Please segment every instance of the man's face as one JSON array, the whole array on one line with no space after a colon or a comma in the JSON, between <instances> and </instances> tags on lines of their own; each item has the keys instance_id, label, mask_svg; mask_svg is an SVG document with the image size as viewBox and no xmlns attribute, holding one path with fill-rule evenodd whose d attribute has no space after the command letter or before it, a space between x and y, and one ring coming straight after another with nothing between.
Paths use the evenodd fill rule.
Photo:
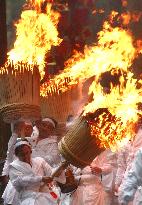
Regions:
<instances>
[{"instance_id":1,"label":"man's face","mask_svg":"<svg viewBox=\"0 0 142 205\"><path fill-rule=\"evenodd\" d=\"M26 137L30 137L33 131L33 129L32 125L28 125L26 123L24 128L25 136Z\"/></svg>"},{"instance_id":2,"label":"man's face","mask_svg":"<svg viewBox=\"0 0 142 205\"><path fill-rule=\"evenodd\" d=\"M31 152L32 154L31 149L29 146L25 145L23 146L22 146L20 151L17 156L18 156L19 160L27 163L30 163L31 159Z\"/></svg>"},{"instance_id":3,"label":"man's face","mask_svg":"<svg viewBox=\"0 0 142 205\"><path fill-rule=\"evenodd\" d=\"M39 134L42 138L43 135L43 137L47 136L47 137L52 134L54 129L53 125L49 122L42 121L38 126L37 126L39 130Z\"/></svg>"}]
</instances>

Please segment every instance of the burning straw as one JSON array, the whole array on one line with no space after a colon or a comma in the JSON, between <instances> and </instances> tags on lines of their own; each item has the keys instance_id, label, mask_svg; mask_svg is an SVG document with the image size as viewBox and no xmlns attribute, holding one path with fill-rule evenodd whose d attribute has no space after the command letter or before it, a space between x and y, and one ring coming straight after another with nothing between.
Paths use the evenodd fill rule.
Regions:
<instances>
[{"instance_id":1,"label":"burning straw","mask_svg":"<svg viewBox=\"0 0 142 205\"><path fill-rule=\"evenodd\" d=\"M120 146L122 146L134 137L135 131L135 127L138 121L142 114L142 112L139 108L139 104L142 100L142 82L135 79L132 73L128 72L126 76L121 76L119 80L119 85L115 86L111 86L109 93L104 93L102 88L99 83L94 81L90 88L90 92L93 96L93 100L84 107L83 115L87 115L91 113L95 116L91 122L90 120L91 131L92 135L95 135L100 141L100 147L110 148L113 150L119 149ZM96 113L98 114L96 118Z\"/></svg>"},{"instance_id":2,"label":"burning straw","mask_svg":"<svg viewBox=\"0 0 142 205\"><path fill-rule=\"evenodd\" d=\"M45 72L44 73L45 61L45 57L47 53L51 48L52 45L56 46L60 44L62 40L58 36L57 25L59 21L60 14L57 12L52 10L52 6L53 5L49 4L45 7L45 11L44 13L39 9L42 5L43 1L39 1L37 2L33 0L32 1L28 1L27 9L22 12L21 17L15 25L16 27L16 36L17 36L16 40L14 44L14 48L9 52L8 53L8 59L14 63L16 65L18 61L32 65L38 65L39 70L40 72L41 78L44 76Z\"/></svg>"}]
</instances>

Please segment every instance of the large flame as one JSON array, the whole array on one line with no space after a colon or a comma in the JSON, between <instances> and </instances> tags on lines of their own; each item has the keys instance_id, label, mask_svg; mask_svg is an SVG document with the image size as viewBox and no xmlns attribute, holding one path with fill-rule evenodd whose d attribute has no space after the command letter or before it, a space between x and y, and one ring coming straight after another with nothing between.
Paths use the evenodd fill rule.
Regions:
<instances>
[{"instance_id":1,"label":"large flame","mask_svg":"<svg viewBox=\"0 0 142 205\"><path fill-rule=\"evenodd\" d=\"M113 151L120 150L118 149L127 143L128 143L128 141L133 139L135 133L134 130L134 123L132 123L128 122L125 126L123 123L121 120L122 119L117 118L109 113L103 113L97 117L97 122L90 122L91 131L91 135L98 139L97 141L99 147L108 148L109 148Z\"/></svg>"},{"instance_id":2,"label":"large flame","mask_svg":"<svg viewBox=\"0 0 142 205\"><path fill-rule=\"evenodd\" d=\"M89 121L91 128L91 134L98 138L99 146L115 150L126 143L133 138L135 132L134 128L138 119L138 118L141 113L138 109L138 103L140 103L142 99L142 90L140 84L137 80L133 78L133 75L130 71L130 67L132 63L138 52L134 47L132 38L131 33L119 27L114 28L107 22L105 22L102 31L98 35L98 43L90 47L85 47L84 54L80 53L76 53L73 57L66 62L66 67L63 73L60 74L53 79L48 83L43 84L41 88L41 96L46 96L55 92L63 92L71 86L76 83L78 79L82 79L86 80L95 75L95 79L90 87L89 94L93 94L93 100L88 105L84 107L84 115L87 115L89 113L96 113L100 109L105 109L106 112L104 112L97 116L93 121ZM102 87L99 82L99 79L102 73L107 72L105 71L110 71L112 75L118 71L122 74L119 80L119 86L111 86L110 93L104 93ZM113 23L113 18L118 14L115 12L113 14L112 21Z\"/></svg>"},{"instance_id":3,"label":"large flame","mask_svg":"<svg viewBox=\"0 0 142 205\"><path fill-rule=\"evenodd\" d=\"M38 65L40 70L41 76L43 76L44 72L45 57L46 53L50 50L52 45L56 46L60 44L61 40L58 36L57 26L59 19L60 14L56 12L51 9L51 4L47 4L45 8L46 8L46 13L42 13L39 8L44 1L38 0L34 1L29 2L32 3L35 9L36 10L26 10L22 12L21 17L21 18L16 25L16 33L17 37L15 42L14 47L8 54L8 59L13 61L15 65L18 61L22 61L23 63L34 64Z\"/></svg>"},{"instance_id":4,"label":"large flame","mask_svg":"<svg viewBox=\"0 0 142 205\"><path fill-rule=\"evenodd\" d=\"M51 90L62 90L62 91L66 90L66 86L67 86L67 90L70 84L76 83L78 79L87 79L93 76L96 76L96 80L103 72L109 71L113 69L118 70L120 69L126 71L131 64L135 56L135 50L133 46L133 40L129 32L124 30L119 27L112 28L108 23L109 22L105 22L103 28L103 29L98 35L98 43L94 45L91 47L86 47L84 51L84 54L80 53L78 53L66 62L66 67L64 71L64 72L57 76L49 82L49 87L47 83L41 87L41 95L43 96L47 96L47 93L50 92L51 88L53 89ZM64 81L68 78L70 79L68 83Z\"/></svg>"},{"instance_id":5,"label":"large flame","mask_svg":"<svg viewBox=\"0 0 142 205\"><path fill-rule=\"evenodd\" d=\"M96 136L100 142L99 146L104 147L108 147L115 151L120 146L121 146L134 136L134 126L138 119L139 112L137 104L142 101L141 96L142 90L140 84L133 76L129 69L137 53L133 45L133 40L130 32L119 27L114 28L107 22L105 22L102 31L98 33L98 42L91 46L85 48L84 53L77 53L70 59L66 63L64 71L53 79L48 82L43 84L40 92L41 96L47 96L55 92L63 92L82 79L85 80L95 76L95 80L90 87L89 94L93 94L93 101L84 107L84 116L88 113L94 113L101 108L106 110L96 117L93 121L89 122L91 127L91 134ZM16 63L20 61L29 65L38 65L41 69L41 73L43 76L44 60L46 53L50 50L52 45L57 45L62 41L58 37L58 33L56 29L59 17L59 14L51 10L51 4L46 5L46 1L42 0L28 0L29 4L33 10L26 10L22 13L21 18L16 26L17 30L17 38L13 49L8 53L9 57L8 60ZM102 73L107 71L114 72L121 71L121 73L125 73L126 76L122 75L119 79L120 83L118 87L111 86L110 93L106 94L104 93L100 84L99 83L99 79ZM124 25L129 24L131 18L135 21L139 20L140 16L135 15L131 17L128 13L121 16ZM114 12L109 22L113 22L113 19L118 15Z\"/></svg>"},{"instance_id":6,"label":"large flame","mask_svg":"<svg viewBox=\"0 0 142 205\"><path fill-rule=\"evenodd\" d=\"M97 121L91 124L92 132L101 142L101 146L108 147L114 150L118 148L123 145L123 143L131 139L134 135L135 130L133 129L137 121L139 116L142 112L138 110L138 105L142 100L142 87L141 82L133 78L133 74L129 72L125 78L123 75L120 78L120 85L115 87L111 86L110 93L105 94L101 86L98 82L94 81L90 88L90 94L93 93L93 101L84 107L84 116L88 113L95 113L98 109L102 109L106 108L108 112L102 114L98 116Z\"/></svg>"},{"instance_id":7,"label":"large flame","mask_svg":"<svg viewBox=\"0 0 142 205\"><path fill-rule=\"evenodd\" d=\"M117 118L121 118L125 125L126 124L128 120L135 121L137 121L137 113L138 115L137 104L139 102L141 102L142 98L141 93L142 95L142 91L141 89L137 89L137 85L138 83L136 79L132 78L133 73L129 72L127 77L125 80L124 76L120 76L120 85L115 87L112 86L111 90L109 94L105 94L103 91L102 87L98 82L94 81L90 87L89 94L93 93L93 101L87 105L84 109L85 110L84 114L90 112L94 112L99 108L108 108L112 115L116 115Z\"/></svg>"}]
</instances>

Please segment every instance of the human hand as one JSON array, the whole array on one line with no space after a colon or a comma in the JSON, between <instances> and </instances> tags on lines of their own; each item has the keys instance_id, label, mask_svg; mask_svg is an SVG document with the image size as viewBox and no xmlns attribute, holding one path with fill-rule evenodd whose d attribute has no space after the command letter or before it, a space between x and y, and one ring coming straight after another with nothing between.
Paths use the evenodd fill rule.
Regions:
<instances>
[{"instance_id":1,"label":"human hand","mask_svg":"<svg viewBox=\"0 0 142 205\"><path fill-rule=\"evenodd\" d=\"M98 167L96 167L90 166L91 170L92 173L95 174L102 174L102 169Z\"/></svg>"},{"instance_id":2,"label":"human hand","mask_svg":"<svg viewBox=\"0 0 142 205\"><path fill-rule=\"evenodd\" d=\"M55 168L52 174L52 177L59 177L63 172L68 165L69 164L65 161L66 162L62 162L57 168Z\"/></svg>"}]
</instances>

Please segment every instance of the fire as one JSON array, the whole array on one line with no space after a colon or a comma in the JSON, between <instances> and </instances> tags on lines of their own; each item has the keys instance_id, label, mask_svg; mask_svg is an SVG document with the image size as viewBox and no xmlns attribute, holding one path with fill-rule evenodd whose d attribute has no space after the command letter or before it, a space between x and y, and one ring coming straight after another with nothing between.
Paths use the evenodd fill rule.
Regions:
<instances>
[{"instance_id":1,"label":"fire","mask_svg":"<svg viewBox=\"0 0 142 205\"><path fill-rule=\"evenodd\" d=\"M136 41L136 45L138 52L138 53L142 54L142 39L141 41L140 39Z\"/></svg>"},{"instance_id":2,"label":"fire","mask_svg":"<svg viewBox=\"0 0 142 205\"><path fill-rule=\"evenodd\" d=\"M142 16L142 13L140 12L124 12L126 13L122 13L120 19L122 20L122 24L124 25L128 25L133 22L138 22L139 21L141 16Z\"/></svg>"},{"instance_id":3,"label":"fire","mask_svg":"<svg viewBox=\"0 0 142 205\"><path fill-rule=\"evenodd\" d=\"M37 68L37 65L31 64L20 62L18 60L18 62L14 64L13 61L12 62L9 58L4 65L5 66L0 67L0 75L7 74L11 73L16 76L18 73L24 73L26 69L26 71L33 71L34 68Z\"/></svg>"},{"instance_id":4,"label":"fire","mask_svg":"<svg viewBox=\"0 0 142 205\"><path fill-rule=\"evenodd\" d=\"M47 4L52 3L53 3L53 0L26 0L27 2L27 4L25 5L28 9L29 7L32 8L34 10L35 10L40 13L45 12L46 14L46 10Z\"/></svg>"},{"instance_id":5,"label":"fire","mask_svg":"<svg viewBox=\"0 0 142 205\"><path fill-rule=\"evenodd\" d=\"M57 89L62 91L66 90L65 86L65 84L68 90L67 84L68 85L77 83L78 78L79 79L84 79L82 80L88 79L93 76L96 76L96 80L103 72L109 71L113 69L117 70L121 69L127 72L128 66L129 68L132 62L135 57L136 53L135 49L133 45L133 40L129 32L124 30L119 27L112 28L110 24L109 26L108 22L105 22L102 31L98 33L98 42L92 46L90 47L86 47L84 51L84 54L80 53L76 53L73 57L66 62L66 66L63 73L62 73L58 75L47 84L42 85L40 94L43 96L47 96L47 92L52 89ZM64 83L66 78L70 78L70 81L68 83Z\"/></svg>"},{"instance_id":6,"label":"fire","mask_svg":"<svg viewBox=\"0 0 142 205\"><path fill-rule=\"evenodd\" d=\"M128 13L123 13L121 16L122 21L123 25L128 25L132 19L131 20L131 16L130 12L126 12Z\"/></svg>"},{"instance_id":7,"label":"fire","mask_svg":"<svg viewBox=\"0 0 142 205\"><path fill-rule=\"evenodd\" d=\"M131 72L127 72L127 77L121 76L119 82L120 80L120 85L116 87L111 86L110 93L106 94L103 91L101 86L98 82L94 81L90 88L90 94L93 93L93 101L84 107L84 116L88 113L95 113L99 109L107 109L107 111L102 114L98 116L96 122L92 123L91 126L92 134L96 135L94 136L101 140L100 146L109 147L113 150L115 150L121 146L129 140L134 136L134 129L135 124L138 120L139 114L141 116L142 112L138 110L138 105L142 100L142 86L141 82L133 78L133 74ZM139 88L137 87L139 83Z\"/></svg>"},{"instance_id":8,"label":"fire","mask_svg":"<svg viewBox=\"0 0 142 205\"><path fill-rule=\"evenodd\" d=\"M101 14L105 12L105 10L101 9L96 10L95 8L92 12L93 15L96 15L97 13Z\"/></svg>"},{"instance_id":9,"label":"fire","mask_svg":"<svg viewBox=\"0 0 142 205\"><path fill-rule=\"evenodd\" d=\"M8 54L8 59L14 63L21 62L30 64L38 65L40 72L41 76L45 75L44 74L45 60L45 56L50 49L53 44L55 46L60 44L61 40L58 36L57 25L59 20L60 14L56 12L51 9L51 4L47 4L45 8L46 8L46 13L42 13L39 9L41 5L44 1L38 0L37 1L33 1L29 2L34 4L35 10L26 10L22 12L20 20L15 24L16 28L16 33L17 37L15 42L14 47Z\"/></svg>"},{"instance_id":10,"label":"fire","mask_svg":"<svg viewBox=\"0 0 142 205\"><path fill-rule=\"evenodd\" d=\"M111 116L111 114L103 113L105 114L100 115L97 120L99 122L97 122L90 124L91 130L91 135L96 137L99 139L98 142L98 146L104 148L109 148L113 151L115 151L125 144L128 143L129 140L133 138L131 137L134 136L133 124L128 124L124 126L121 120L116 118L115 116Z\"/></svg>"},{"instance_id":11,"label":"fire","mask_svg":"<svg viewBox=\"0 0 142 205\"><path fill-rule=\"evenodd\" d=\"M42 5L47 2L44 0L27 0L29 6L30 5L35 8L33 9L39 12L41 12L41 5Z\"/></svg>"},{"instance_id":12,"label":"fire","mask_svg":"<svg viewBox=\"0 0 142 205\"><path fill-rule=\"evenodd\" d=\"M98 33L98 42L90 47L85 47L84 54L80 53L76 53L71 59L69 59L66 63L64 71L49 82L41 86L41 90L40 92L41 96L47 96L55 92L63 92L79 80L77 79L86 80L94 76L95 80L90 87L89 94L93 94L93 100L88 105L84 107L83 115L87 115L89 112L94 114L100 109L105 109L106 111L97 116L93 121L89 121L91 128L91 134L95 136L98 140L98 146L106 148L110 148L114 151L126 143L133 138L135 132L134 127L138 120L138 116L142 113L138 109L138 104L142 99L141 95L142 91L141 86L138 90L138 84L140 84L130 71L130 67L138 52L134 47L133 43L133 39L130 32L120 27L113 28L108 22L104 22L103 30ZM119 79L119 86L115 87L111 86L110 93L104 93L102 87L99 82L99 79L102 73L106 72L107 70L113 74L119 72L121 73L121 77ZM110 21L113 22L113 18L117 17L117 12L114 12Z\"/></svg>"},{"instance_id":13,"label":"fire","mask_svg":"<svg viewBox=\"0 0 142 205\"><path fill-rule=\"evenodd\" d=\"M122 0L122 5L123 7L127 7L128 5L128 4L127 0Z\"/></svg>"},{"instance_id":14,"label":"fire","mask_svg":"<svg viewBox=\"0 0 142 205\"><path fill-rule=\"evenodd\" d=\"M95 113L100 109L105 109L105 111L99 114L93 121L89 121L91 128L91 134L96 136L100 142L99 146L107 148L108 147L115 150L124 143L131 139L134 134L134 126L138 119L138 115L141 114L137 108L137 104L142 101L141 96L142 91L141 87L138 89L139 82L135 79L129 69L137 53L133 45L133 39L130 32L118 27L113 28L108 22L104 22L103 30L98 33L98 41L91 46L86 46L83 53L77 53L70 59L66 62L64 71L53 79L45 83L41 86L40 95L42 96L46 96L66 91L80 80L86 80L94 76L95 76L95 80L90 87L89 94L93 94L93 101L84 107L84 116L88 113ZM42 0L29 0L28 3L34 10L29 9L22 12L21 18L16 25L17 33L17 38L13 48L8 54L8 64L13 62L15 70L19 62L21 62L25 65L35 65L39 66L41 76L44 76L45 58L46 53L50 50L52 45L60 45L61 40L58 36L57 26L60 15L51 9L51 4L46 4L46 1ZM105 94L102 89L101 85L99 83L99 79L102 73L107 71L114 72L120 71L126 74L121 76L119 80L120 82L119 86L115 87L111 86L110 93ZM131 18L138 20L137 14L132 17L128 14L121 18L125 19L124 24L128 24ZM119 14L116 12L112 12L112 20Z\"/></svg>"},{"instance_id":15,"label":"fire","mask_svg":"<svg viewBox=\"0 0 142 205\"><path fill-rule=\"evenodd\" d=\"M140 19L142 15L142 12L133 12L132 14L132 18L133 22L138 22Z\"/></svg>"}]
</instances>

